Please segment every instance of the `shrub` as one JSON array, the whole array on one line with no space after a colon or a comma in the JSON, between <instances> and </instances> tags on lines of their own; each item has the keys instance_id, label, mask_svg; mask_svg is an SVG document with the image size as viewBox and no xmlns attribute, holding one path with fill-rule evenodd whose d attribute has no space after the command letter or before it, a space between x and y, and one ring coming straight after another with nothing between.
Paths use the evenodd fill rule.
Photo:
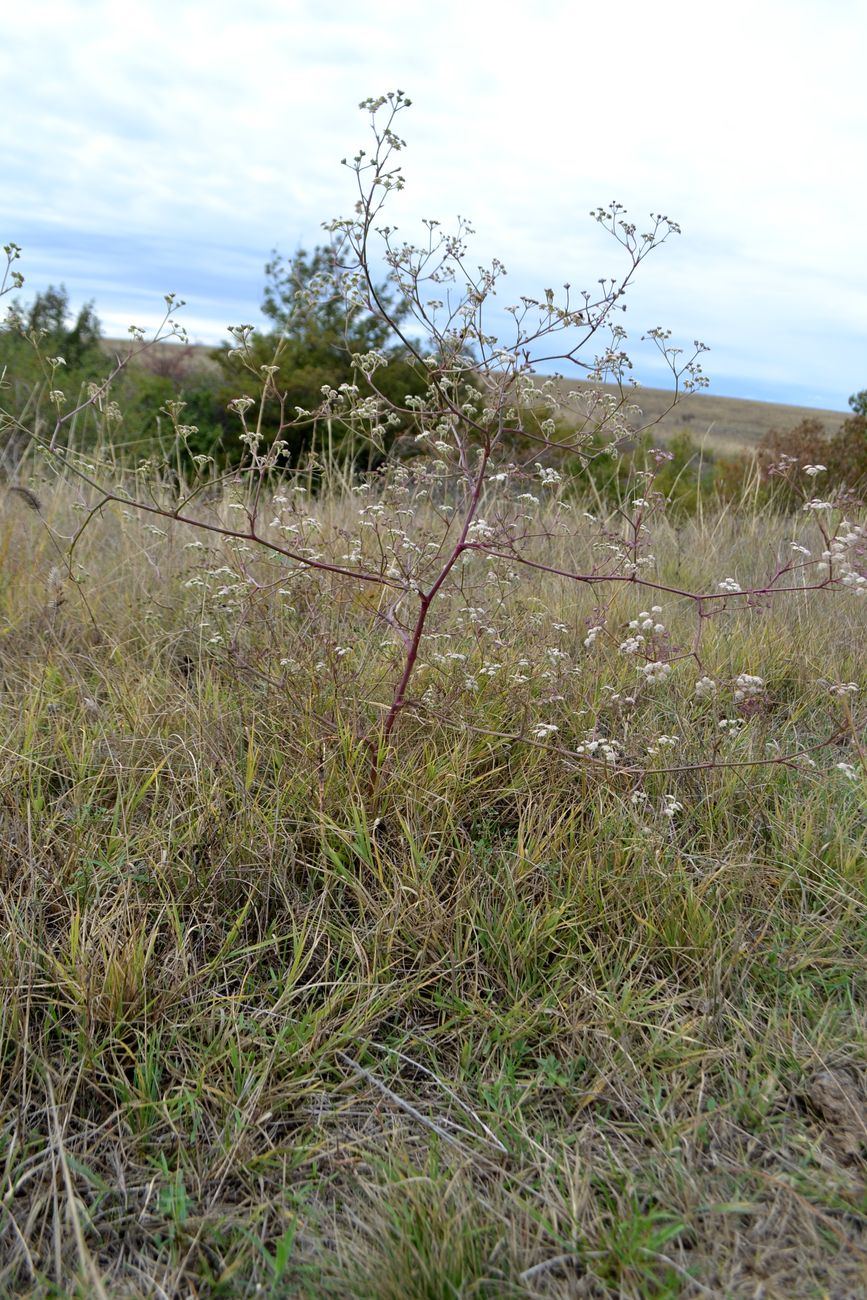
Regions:
<instances>
[{"instance_id":1,"label":"shrub","mask_svg":"<svg viewBox=\"0 0 867 1300\"><path fill-rule=\"evenodd\" d=\"M760 478L759 494L766 504L785 509L796 509L804 502L806 489L803 476L793 472L819 466L822 486L839 494L841 499L861 500L867 488L867 415L860 410L861 394L856 394L849 400L855 414L846 419L836 433L829 436L823 423L815 418L806 418L788 430L770 430L759 443L755 459L746 456L721 464L716 475L716 487L727 497L738 494L758 470Z\"/></svg>"},{"instance_id":2,"label":"shrub","mask_svg":"<svg viewBox=\"0 0 867 1300\"><path fill-rule=\"evenodd\" d=\"M279 336L260 339L250 325L236 327L227 360L240 365L255 394L237 394L228 402L244 455L216 512L198 504L213 480L184 481L181 451L202 471L212 460L194 448L201 429L189 421L189 402L167 398L180 483L174 501L153 481L153 459L122 482L62 440L77 414L60 391L49 395L58 412L52 437L33 433L52 466L87 483L92 503L71 547L105 507L142 510L171 524L188 524L231 543L230 564L215 565L191 580L220 614L240 621L215 637L240 652L253 593L304 591L311 605L368 619L388 636L394 655L393 677L380 709L359 700L351 731L363 735L368 761L367 793L374 802L398 722L412 704L419 669L450 660L432 649L431 638L451 635L437 613L457 591L466 603L464 619L486 631L487 592L505 594L527 574L543 573L593 595L581 641L584 650L611 655L635 675L628 698L663 687L679 662L691 660L707 683L701 638L712 617L735 604L768 600L779 592L847 586L859 594L867 590L864 532L825 501L809 502L822 539L822 559L804 558L805 550L775 558L768 580L748 589L728 574L709 592L658 575L651 541L669 501L682 510L694 506L699 488L695 451L687 437L666 452L639 438L625 470L617 448L629 436L630 363L617 313L637 268L679 228L658 214L641 235L618 203L592 213L626 253L626 272L596 293L548 290L508 307L512 333L506 341L489 334L488 310L505 272L501 264L469 271L467 223L446 235L433 220L420 247L397 240L381 214L390 194L404 186L396 156L405 145L394 128L410 102L400 92L365 102L374 136L374 152L359 151L350 165L361 197L353 217L328 223L333 245L284 275L271 266L273 313L289 305L290 321ZM341 384L323 383L315 407L291 406L293 374L281 370L287 347L296 343L334 361L341 322L350 371ZM598 467L616 467L618 501L610 518L578 509L554 457L566 457L595 488ZM305 509L303 495L323 477L358 496L352 524L326 525ZM574 366L584 346L604 344L584 370L592 383L563 396L556 382L533 374L532 359L540 353ZM684 392L703 385L700 343L685 362L663 329L648 331ZM697 623L688 650L676 644L655 602L660 593L692 605ZM572 754L606 772L621 767L623 741L591 731ZM383 473L350 481L334 453L361 445L383 461ZM763 681L749 666L732 685L734 703L749 711L763 707ZM547 745L558 730L529 702L518 738ZM106 397L133 355L83 403L116 423L118 414ZM463 691L472 693L502 666L484 654L480 665L463 670ZM447 713L456 707L455 685L449 679L440 691L432 684L424 691L425 706ZM386 458L398 431L420 453L410 466ZM623 597L644 591L647 608L624 622ZM168 334L180 333L170 316L176 301L167 297ZM406 366L422 387L406 393ZM388 267L385 289L373 275L380 263ZM341 641L333 646L334 664L350 650ZM410 310L421 342L403 327ZM313 448L307 463L298 463L298 449ZM336 596L334 582L356 594ZM555 666L566 652L551 647ZM338 686L332 707L343 707Z\"/></svg>"}]
</instances>

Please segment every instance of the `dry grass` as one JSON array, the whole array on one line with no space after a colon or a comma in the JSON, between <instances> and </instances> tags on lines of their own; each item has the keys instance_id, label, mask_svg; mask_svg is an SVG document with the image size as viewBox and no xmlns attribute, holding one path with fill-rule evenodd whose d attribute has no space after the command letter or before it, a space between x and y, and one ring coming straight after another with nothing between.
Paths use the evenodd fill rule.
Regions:
<instances>
[{"instance_id":1,"label":"dry grass","mask_svg":"<svg viewBox=\"0 0 867 1300\"><path fill-rule=\"evenodd\" d=\"M647 388L641 386L634 399L641 412L630 418L630 426L636 429L653 424L654 435L666 440L687 431L700 449L716 457L735 457L756 446L770 430L788 431L809 418L822 422L829 437L837 433L850 412L824 410L760 401L721 397L703 392L687 393L671 411L672 395L670 390ZM554 387L564 395L582 386L562 379ZM602 390L616 396L618 391L613 385L602 386Z\"/></svg>"},{"instance_id":2,"label":"dry grass","mask_svg":"<svg viewBox=\"0 0 867 1300\"><path fill-rule=\"evenodd\" d=\"M426 659L385 769L375 816L365 800L365 730L381 713L398 660L368 596L335 577L292 574L196 535L108 507L80 542L78 586L63 578L44 522L68 535L88 503L78 487L35 478L41 516L16 497L0 498L0 965L4 995L0 1009L0 1294L33 1297L509 1297L856 1297L865 1285L864 1070L865 779L847 780L835 763L857 761L857 720L821 681L864 681L863 607L841 595L796 595L713 619L705 634L705 667L722 682L743 671L763 674L769 693L718 756L756 761L842 733L807 766L718 767L635 777L634 772L672 764L646 754L660 733L677 734L680 765L706 758L719 742L716 705L693 700L694 669L684 662L666 684L625 703L635 670L620 657L583 646L593 595L541 575L499 587L474 560L442 604L435 629L466 662ZM660 575L677 586L764 575L792 536L792 522L731 511L674 529L661 525L654 543ZM359 503L339 492L315 505L321 550L341 554ZM633 774L613 775L573 755L588 729L623 738ZM692 636L691 610L667 600L664 617L676 642ZM558 725L557 743L533 742L528 726L540 717ZM467 691L466 672L496 657L502 667ZM269 587L234 589L239 563ZM497 644L465 612L483 605ZM639 606L629 591L617 607L625 621ZM667 794L684 805L676 818L661 812Z\"/></svg>"}]
</instances>

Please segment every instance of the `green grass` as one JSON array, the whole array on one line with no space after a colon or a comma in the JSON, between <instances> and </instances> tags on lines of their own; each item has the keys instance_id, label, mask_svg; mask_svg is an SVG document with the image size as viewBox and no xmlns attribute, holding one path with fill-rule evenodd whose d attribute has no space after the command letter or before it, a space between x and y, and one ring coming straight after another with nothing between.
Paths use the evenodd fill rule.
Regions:
<instances>
[{"instance_id":1,"label":"green grass","mask_svg":"<svg viewBox=\"0 0 867 1300\"><path fill-rule=\"evenodd\" d=\"M537 572L514 580L476 556L443 597L373 802L365 738L388 704L400 654L370 595L339 578L295 573L196 534L107 507L76 548L78 587L54 572L59 557L42 521L68 537L90 502L74 484L35 481L43 518L15 497L0 498L0 1295L38 1297L348 1297L453 1300L457 1297L855 1297L865 1284L864 1098L865 807L859 704L829 696L827 681L865 681L863 602L842 593L797 593L747 609L735 602L703 628L702 669L722 683L719 702L694 699L695 663L681 660L667 683L637 692L635 666L603 639L584 649L598 594ZM732 510L654 532L657 576L674 586L760 579L807 525ZM312 505L319 551L340 557L357 522L358 497L338 492ZM660 599L672 643L689 648L696 626L688 602ZM574 754L593 729L623 745L619 771ZM755 707L735 704L728 683L741 672L763 675L768 690ZM651 600L627 589L612 597L608 625L619 629ZM591 552L562 536L548 550L574 568ZM810 745L813 761L741 767ZM742 718L740 734L720 739L719 716ZM545 741L531 735L539 720L560 728ZM419 506L412 536L433 526ZM239 561L261 586L239 585Z\"/></svg>"}]
</instances>

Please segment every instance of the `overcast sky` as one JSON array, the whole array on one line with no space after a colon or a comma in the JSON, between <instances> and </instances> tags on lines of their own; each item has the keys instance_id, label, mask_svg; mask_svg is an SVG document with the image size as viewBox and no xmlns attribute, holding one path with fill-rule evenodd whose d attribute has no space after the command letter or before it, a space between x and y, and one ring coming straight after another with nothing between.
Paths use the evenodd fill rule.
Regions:
<instances>
[{"instance_id":1,"label":"overcast sky","mask_svg":"<svg viewBox=\"0 0 867 1300\"><path fill-rule=\"evenodd\" d=\"M622 265L588 212L616 197L643 228L648 212L666 212L684 231L644 264L624 320L631 333L663 324L688 348L696 337L712 348L705 365L715 393L845 410L849 394L867 385L867 95L864 90L867 0L751 0L588 3L583 0L440 0L428 6L405 0L170 0L140 0L136 6L98 0L33 0L4 13L0 65L0 243L18 242L29 292L63 280L76 303L92 298L109 334L156 320L168 290L188 300L182 316L193 338L219 342L229 324L259 321L264 262L274 246L286 254L322 240L321 221L352 211L352 178L339 161L367 142L359 100L400 86L414 102L402 121L407 186L392 217L406 238L417 236L421 217L472 219L478 264L497 255L509 270L502 302L564 282L589 288ZM659 385L662 373L646 364L638 376Z\"/></svg>"}]
</instances>

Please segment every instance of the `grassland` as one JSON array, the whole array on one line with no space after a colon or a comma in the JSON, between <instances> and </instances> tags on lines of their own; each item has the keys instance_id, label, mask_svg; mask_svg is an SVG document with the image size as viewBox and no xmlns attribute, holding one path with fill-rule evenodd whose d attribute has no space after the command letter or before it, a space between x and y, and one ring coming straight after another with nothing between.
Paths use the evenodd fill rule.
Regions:
<instances>
[{"instance_id":1,"label":"grassland","mask_svg":"<svg viewBox=\"0 0 867 1300\"><path fill-rule=\"evenodd\" d=\"M584 645L599 613L594 592L537 571L514 577L476 556L444 593L373 801L365 739L387 705L400 649L369 595L338 576L311 572L115 504L100 511L76 547L73 583L58 554L94 501L85 487L38 469L25 481L40 503L0 493L0 1295L35 1297L360 1297L376 1300L453 1300L458 1297L850 1299L863 1293L867 1248L864 1147L865 801L863 706L828 683L865 683L864 603L845 593L793 591L769 601L732 600L704 626L701 669L721 684L718 698L696 698L697 666L683 658L666 682L636 690L636 666L602 638ZM723 577L761 584L795 539L814 546L805 518L758 516L745 505L654 528L655 571L662 584L712 590ZM320 554L341 558L358 528L359 497L341 485L298 508ZM660 598L670 646L691 646L696 624L690 602ZM592 545L552 530L545 554L574 568ZM629 586L610 598L609 627L623 628L644 606ZM590 737L622 746L613 765L576 752ZM763 693L739 703L730 686L740 673L762 675ZM231 485L208 505L211 520L229 520ZM409 530L423 536L427 507L419 503Z\"/></svg>"},{"instance_id":2,"label":"grassland","mask_svg":"<svg viewBox=\"0 0 867 1300\"><path fill-rule=\"evenodd\" d=\"M787 431L807 420L819 420L830 437L837 433L850 412L812 408L762 401L723 397L701 391L682 396L672 408L672 389L658 389L642 386L634 400L638 409L626 422L636 430L650 425L663 442L687 431L700 450L715 456L736 457L753 448L771 431ZM188 378L217 377L220 368L212 355L214 349L201 345L180 346L177 342L154 345L147 354L146 364L156 369L158 373L179 374ZM583 388L580 383L564 379L553 382L554 391L564 400L568 393ZM107 340L104 345L110 356L125 355L129 350L129 340ZM614 385L602 385L595 388L612 396L620 396ZM564 423L569 424L569 404L561 412Z\"/></svg>"},{"instance_id":3,"label":"grassland","mask_svg":"<svg viewBox=\"0 0 867 1300\"><path fill-rule=\"evenodd\" d=\"M846 412L803 407L762 401L723 397L699 391L681 397L673 408L671 391L641 387L634 400L638 410L628 421L636 430L651 425L655 435L666 441L687 431L699 449L716 456L734 457L752 449L771 431L788 431L807 420L816 420L822 423L828 436L838 433L847 416ZM581 386L565 380L556 381L555 390L563 396ZM613 385L602 386L602 390L616 396L618 390Z\"/></svg>"}]
</instances>

